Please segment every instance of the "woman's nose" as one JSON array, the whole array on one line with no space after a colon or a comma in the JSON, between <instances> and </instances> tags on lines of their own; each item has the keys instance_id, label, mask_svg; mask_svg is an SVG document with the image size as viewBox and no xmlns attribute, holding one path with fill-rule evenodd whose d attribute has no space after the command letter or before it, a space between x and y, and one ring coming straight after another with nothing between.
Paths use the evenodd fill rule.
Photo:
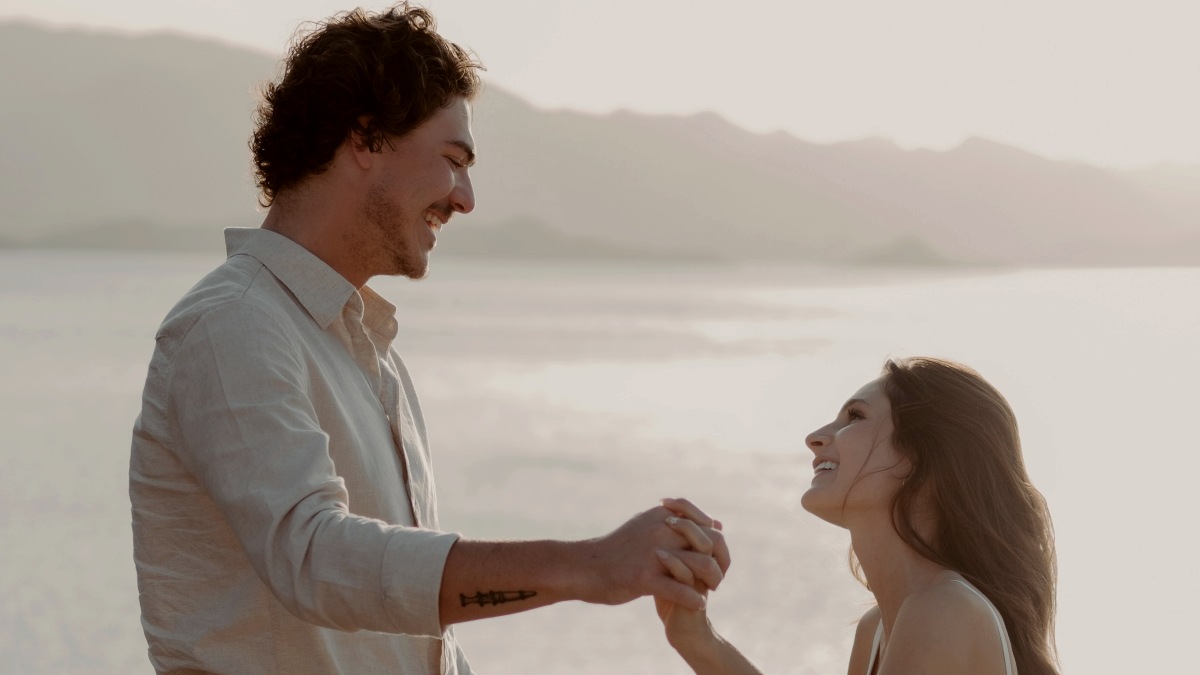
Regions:
<instances>
[{"instance_id":1,"label":"woman's nose","mask_svg":"<svg viewBox=\"0 0 1200 675\"><path fill-rule=\"evenodd\" d=\"M805 440L807 447L814 451L827 445L829 441L829 437L826 433L824 427L808 434Z\"/></svg>"}]
</instances>

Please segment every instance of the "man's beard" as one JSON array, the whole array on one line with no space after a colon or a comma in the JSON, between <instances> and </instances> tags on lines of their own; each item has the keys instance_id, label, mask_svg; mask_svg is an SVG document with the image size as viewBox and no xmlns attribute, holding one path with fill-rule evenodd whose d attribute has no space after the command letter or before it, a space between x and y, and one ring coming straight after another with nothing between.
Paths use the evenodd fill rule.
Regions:
<instances>
[{"instance_id":1,"label":"man's beard","mask_svg":"<svg viewBox=\"0 0 1200 675\"><path fill-rule=\"evenodd\" d=\"M365 217L372 225L378 239L366 254L374 260L379 268L378 274L398 275L417 280L424 278L428 271L427 260L415 248L415 243L411 235L410 225L404 222L401 209L390 201L385 191L377 186L373 186L368 192L364 209Z\"/></svg>"}]
</instances>

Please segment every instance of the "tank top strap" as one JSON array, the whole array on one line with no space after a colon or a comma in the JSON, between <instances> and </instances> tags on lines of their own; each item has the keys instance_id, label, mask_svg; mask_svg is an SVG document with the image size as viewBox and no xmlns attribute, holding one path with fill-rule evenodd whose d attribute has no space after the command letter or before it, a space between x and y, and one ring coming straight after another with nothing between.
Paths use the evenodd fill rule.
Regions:
<instances>
[{"instance_id":1,"label":"tank top strap","mask_svg":"<svg viewBox=\"0 0 1200 675\"><path fill-rule=\"evenodd\" d=\"M866 673L866 675L873 675L876 664L879 658L879 651L882 639L884 628L882 618L881 618L874 635L870 653L870 657Z\"/></svg>"},{"instance_id":2,"label":"tank top strap","mask_svg":"<svg viewBox=\"0 0 1200 675\"><path fill-rule=\"evenodd\" d=\"M966 580L960 579L953 580L960 583L984 601L991 613L997 628L1004 654L1006 675L1016 675L1015 659L1012 650L1011 644L1002 617L996 608L986 596Z\"/></svg>"}]
</instances>

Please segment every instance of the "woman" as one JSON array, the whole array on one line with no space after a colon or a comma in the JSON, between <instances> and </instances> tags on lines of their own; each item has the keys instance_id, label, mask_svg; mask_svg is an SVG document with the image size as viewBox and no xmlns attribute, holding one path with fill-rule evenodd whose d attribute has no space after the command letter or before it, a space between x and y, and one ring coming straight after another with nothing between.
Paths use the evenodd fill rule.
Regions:
<instances>
[{"instance_id":1,"label":"woman","mask_svg":"<svg viewBox=\"0 0 1200 675\"><path fill-rule=\"evenodd\" d=\"M842 408L835 420L807 436L815 473L801 505L816 516L850 530L854 573L872 592L877 603L860 620L847 669L850 675L893 675L901 673L1004 675L1057 675L1053 636L1056 567L1051 521L1042 496L1030 483L1022 458L1015 417L1004 398L971 368L930 357L887 362L880 377L861 388ZM704 613L661 602L657 606L670 642L698 675L760 672L714 630ZM703 531L688 518L677 518L671 525L701 549L707 547ZM659 555L678 580L691 583L691 571L676 557ZM668 500L667 506L688 517L690 504Z\"/></svg>"}]
</instances>

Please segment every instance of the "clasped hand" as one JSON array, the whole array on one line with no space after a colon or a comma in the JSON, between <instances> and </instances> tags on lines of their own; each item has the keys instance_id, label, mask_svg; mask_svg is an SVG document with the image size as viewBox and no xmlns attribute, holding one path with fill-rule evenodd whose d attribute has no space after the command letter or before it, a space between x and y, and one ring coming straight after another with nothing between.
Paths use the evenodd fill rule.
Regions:
<instances>
[{"instance_id":1,"label":"clasped hand","mask_svg":"<svg viewBox=\"0 0 1200 675\"><path fill-rule=\"evenodd\" d=\"M666 631L669 642L679 648L686 642L701 640L713 633L705 611L707 592L716 589L730 565L730 554L722 532L722 525L686 499L664 499L663 506L674 514L667 519L667 524L687 541L690 550L669 552L661 549L657 552L664 567L676 581L692 587L702 600L700 605L676 602L661 596L655 596L656 611Z\"/></svg>"},{"instance_id":2,"label":"clasped hand","mask_svg":"<svg viewBox=\"0 0 1200 675\"><path fill-rule=\"evenodd\" d=\"M667 499L659 506L640 513L611 533L588 543L586 569L593 571L584 585L584 592L576 599L603 604L621 604L645 595L695 610L703 608L707 591L718 587L731 560L718 523L693 504L684 499Z\"/></svg>"}]
</instances>

